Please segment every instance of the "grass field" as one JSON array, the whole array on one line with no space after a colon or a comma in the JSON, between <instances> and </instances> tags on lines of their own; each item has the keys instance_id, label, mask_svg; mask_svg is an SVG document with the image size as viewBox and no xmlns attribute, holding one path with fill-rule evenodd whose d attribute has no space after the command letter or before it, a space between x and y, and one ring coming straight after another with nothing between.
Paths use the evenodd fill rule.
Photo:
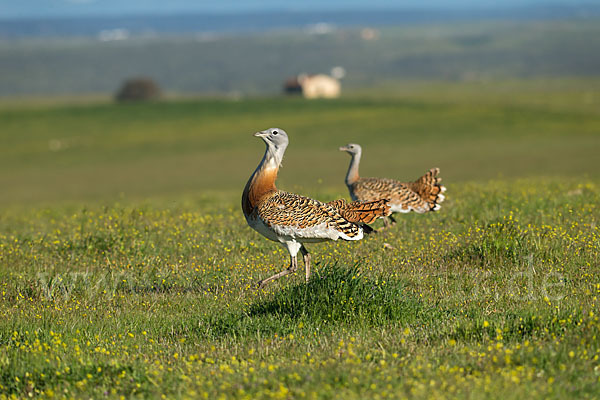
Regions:
<instances>
[{"instance_id":1,"label":"grass field","mask_svg":"<svg viewBox=\"0 0 600 400\"><path fill-rule=\"evenodd\" d=\"M564 81L556 83L515 82L467 87L446 84L405 86L393 94L362 94L330 102L275 98L236 101L204 99L124 106L100 102L76 106L62 103L0 104L0 298L0 398L35 396L77 398L156 397L199 398L597 398L600 394L600 268L600 176L598 170L600 134L597 81ZM336 149L351 140L364 146L362 174L410 179L434 166L441 167L448 195L439 214L400 216L397 226L356 243L339 242L310 245L316 272L307 285L302 271L257 291L254 282L287 266L287 252L246 227L239 205L242 188L265 149L251 133L272 126L284 127L291 138L278 186L325 200L347 195L342 182L349 158Z\"/></svg>"}]
</instances>

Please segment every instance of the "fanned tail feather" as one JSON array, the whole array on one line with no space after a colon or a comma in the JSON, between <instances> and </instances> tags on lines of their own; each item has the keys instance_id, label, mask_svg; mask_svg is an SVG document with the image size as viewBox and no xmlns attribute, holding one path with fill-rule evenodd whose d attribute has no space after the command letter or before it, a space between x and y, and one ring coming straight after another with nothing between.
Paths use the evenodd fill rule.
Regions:
<instances>
[{"instance_id":1,"label":"fanned tail feather","mask_svg":"<svg viewBox=\"0 0 600 400\"><path fill-rule=\"evenodd\" d=\"M341 216L350 222L367 224L371 223L380 217L389 216L391 212L388 199L381 199L379 200L366 202L356 201L349 203L342 199L326 203L336 208L339 212Z\"/></svg>"},{"instance_id":2,"label":"fanned tail feather","mask_svg":"<svg viewBox=\"0 0 600 400\"><path fill-rule=\"evenodd\" d=\"M440 172L439 168L432 168L424 175L415 181L409 184L410 188L420 196L428 205L430 210L436 211L441 208L440 203L444 201L445 197L443 194L446 190L446 188L440 184L442 179L436 176Z\"/></svg>"}]
</instances>

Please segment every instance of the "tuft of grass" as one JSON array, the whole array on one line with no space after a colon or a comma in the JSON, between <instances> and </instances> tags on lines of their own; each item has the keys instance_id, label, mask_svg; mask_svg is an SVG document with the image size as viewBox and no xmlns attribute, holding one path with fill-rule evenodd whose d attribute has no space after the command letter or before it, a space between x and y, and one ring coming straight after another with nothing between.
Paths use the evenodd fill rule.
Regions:
<instances>
[{"instance_id":1,"label":"tuft of grass","mask_svg":"<svg viewBox=\"0 0 600 400\"><path fill-rule=\"evenodd\" d=\"M224 315L212 316L207 320L201 322L203 333L212 338L220 338L227 335L231 336L264 334L284 336L297 331L297 326L302 326L304 330L330 330L336 326L358 326L369 328L399 323L406 324L414 321L418 316L427 314L422 301L407 296L404 284L396 278L384 275L374 279L363 275L358 264L349 267L334 265L321 265L320 272L312 277L309 283L295 283L270 293L257 297L255 301L242 309L229 312Z\"/></svg>"},{"instance_id":2,"label":"tuft of grass","mask_svg":"<svg viewBox=\"0 0 600 400\"><path fill-rule=\"evenodd\" d=\"M413 302L405 298L404 285L395 278L383 276L373 279L362 275L358 265L348 268L335 264L322 266L322 272L318 275L313 277L308 284L298 284L287 287L252 305L249 310L249 317L260 317L266 315L272 315L278 318L287 318L293 321L300 321L314 325L335 323L375 326L396 321L402 318L408 309L417 305Z\"/></svg>"}]
</instances>

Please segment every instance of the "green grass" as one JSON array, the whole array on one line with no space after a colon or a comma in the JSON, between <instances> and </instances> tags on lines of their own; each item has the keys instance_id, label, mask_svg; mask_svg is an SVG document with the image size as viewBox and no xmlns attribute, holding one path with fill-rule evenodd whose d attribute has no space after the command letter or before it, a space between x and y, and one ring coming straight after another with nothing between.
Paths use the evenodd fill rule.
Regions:
<instances>
[{"instance_id":1,"label":"green grass","mask_svg":"<svg viewBox=\"0 0 600 400\"><path fill-rule=\"evenodd\" d=\"M194 197L165 206L151 201L126 205L33 207L2 215L0 290L1 389L6 395L50 394L80 397L143 396L274 397L425 397L435 396L491 398L544 397L597 397L600 324L598 318L600 239L598 227L600 192L597 182L529 179L455 185L440 214L403 216L396 227L356 243L326 243L309 246L316 264L312 281L305 285L302 271L257 291L255 281L285 267L288 255L283 250L247 228L234 199L216 205Z\"/></svg>"},{"instance_id":2,"label":"green grass","mask_svg":"<svg viewBox=\"0 0 600 400\"><path fill-rule=\"evenodd\" d=\"M559 101L575 90L551 89L553 96L528 94L517 101L503 98L499 86L485 93L448 86L444 99L422 92L389 97L349 98L334 102L309 102L285 99L257 99L238 102L201 100L121 106L107 104L14 106L1 108L0 183L2 187L0 217L0 397L118 398L123 397L218 398L591 398L599 397L600 339L599 303L600 285L600 180L597 170L599 120L597 110ZM250 229L245 223L238 203L243 185L262 155L263 147L250 133L274 124L287 129L291 139L279 186L326 200L346 195L342 180L349 159L335 148L351 140L364 145L364 174L410 178L435 165L440 166L449 194L439 213L398 216L398 225L358 242L309 244L315 266L311 281L305 285L303 270L256 291L255 282L288 266L287 252ZM52 138L65 142L67 147L48 150Z\"/></svg>"}]
</instances>

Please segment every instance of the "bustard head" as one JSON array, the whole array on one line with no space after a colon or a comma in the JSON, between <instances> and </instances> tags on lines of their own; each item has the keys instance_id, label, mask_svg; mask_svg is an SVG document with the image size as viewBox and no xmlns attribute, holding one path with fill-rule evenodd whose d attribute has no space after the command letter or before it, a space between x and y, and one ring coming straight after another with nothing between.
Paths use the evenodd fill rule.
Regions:
<instances>
[{"instance_id":1,"label":"bustard head","mask_svg":"<svg viewBox=\"0 0 600 400\"><path fill-rule=\"evenodd\" d=\"M339 149L340 151L344 151L348 153L353 156L356 155L360 155L362 151L361 146L357 144L351 143L341 147Z\"/></svg>"},{"instance_id":2,"label":"bustard head","mask_svg":"<svg viewBox=\"0 0 600 400\"><path fill-rule=\"evenodd\" d=\"M289 142L288 137L285 131L279 128L271 128L266 130L257 132L253 135L256 137L260 137L265 142L267 146L272 148L275 150L281 150L286 148Z\"/></svg>"},{"instance_id":3,"label":"bustard head","mask_svg":"<svg viewBox=\"0 0 600 400\"><path fill-rule=\"evenodd\" d=\"M279 166L282 160L285 151L289 142L288 137L285 131L279 128L271 128L266 130L257 132L253 136L260 137L265 142L267 149L265 154L266 160L271 160L268 162L274 162L274 166Z\"/></svg>"}]
</instances>

